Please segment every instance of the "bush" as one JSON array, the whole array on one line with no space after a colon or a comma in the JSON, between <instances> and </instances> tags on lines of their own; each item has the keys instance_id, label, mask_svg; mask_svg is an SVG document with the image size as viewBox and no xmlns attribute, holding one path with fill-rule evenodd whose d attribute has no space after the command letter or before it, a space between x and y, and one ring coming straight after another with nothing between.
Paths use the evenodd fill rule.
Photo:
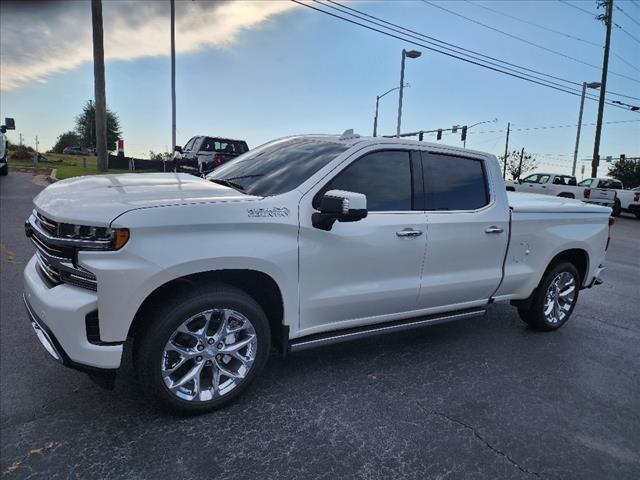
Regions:
<instances>
[{"instance_id":1,"label":"bush","mask_svg":"<svg viewBox=\"0 0 640 480\"><path fill-rule=\"evenodd\" d=\"M18 160L28 160L32 159L34 154L35 154L35 150L31 147L23 145L18 145L16 146L12 146L12 149L10 153L10 158Z\"/></svg>"}]
</instances>

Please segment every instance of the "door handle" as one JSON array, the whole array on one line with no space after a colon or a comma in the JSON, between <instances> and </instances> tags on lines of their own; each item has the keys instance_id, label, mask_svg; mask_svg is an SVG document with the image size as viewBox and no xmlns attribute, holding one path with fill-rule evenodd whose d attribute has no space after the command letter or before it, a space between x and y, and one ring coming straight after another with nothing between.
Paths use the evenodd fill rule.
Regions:
<instances>
[{"instance_id":1,"label":"door handle","mask_svg":"<svg viewBox=\"0 0 640 480\"><path fill-rule=\"evenodd\" d=\"M421 236L423 232L419 230L417 230L410 228L406 228L404 229L395 233L399 237L416 237Z\"/></svg>"},{"instance_id":2,"label":"door handle","mask_svg":"<svg viewBox=\"0 0 640 480\"><path fill-rule=\"evenodd\" d=\"M485 233L490 234L498 234L503 232L504 230L504 229L499 227L493 226L492 226L485 229Z\"/></svg>"}]
</instances>

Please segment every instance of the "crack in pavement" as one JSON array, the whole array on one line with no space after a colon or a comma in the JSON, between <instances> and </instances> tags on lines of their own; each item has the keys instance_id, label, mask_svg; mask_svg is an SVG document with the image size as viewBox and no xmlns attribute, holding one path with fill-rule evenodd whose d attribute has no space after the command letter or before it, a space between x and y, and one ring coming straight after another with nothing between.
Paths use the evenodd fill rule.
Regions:
<instances>
[{"instance_id":1,"label":"crack in pavement","mask_svg":"<svg viewBox=\"0 0 640 480\"><path fill-rule=\"evenodd\" d=\"M3 476L9 474L17 470L34 455L43 453L54 448L57 445L53 442L48 442L44 447L31 449L22 459L16 461L0 473Z\"/></svg>"},{"instance_id":2,"label":"crack in pavement","mask_svg":"<svg viewBox=\"0 0 640 480\"><path fill-rule=\"evenodd\" d=\"M434 409L428 409L418 401L416 401L417 406L428 416L433 414L450 422L458 425L472 432L475 437L480 441L489 449L497 455L501 456L514 466L524 473L538 477L542 477L538 472L532 471L522 466L507 454L494 446L490 443L481 435L477 431L474 427L462 421L452 417L442 412L440 412Z\"/></svg>"},{"instance_id":3,"label":"crack in pavement","mask_svg":"<svg viewBox=\"0 0 640 480\"><path fill-rule=\"evenodd\" d=\"M17 264L19 264L24 263L15 259L15 253L10 249L3 243L0 243L0 252L4 252L6 256L6 261L10 263Z\"/></svg>"}]
</instances>

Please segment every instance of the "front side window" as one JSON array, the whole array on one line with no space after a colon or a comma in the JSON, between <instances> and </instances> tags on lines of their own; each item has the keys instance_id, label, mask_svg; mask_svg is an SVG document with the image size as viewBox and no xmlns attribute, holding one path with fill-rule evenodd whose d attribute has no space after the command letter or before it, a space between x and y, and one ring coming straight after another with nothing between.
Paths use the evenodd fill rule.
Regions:
<instances>
[{"instance_id":1,"label":"front side window","mask_svg":"<svg viewBox=\"0 0 640 480\"><path fill-rule=\"evenodd\" d=\"M530 175L521 180L521 183L538 183L539 181L539 175L537 174L534 174Z\"/></svg>"},{"instance_id":2,"label":"front side window","mask_svg":"<svg viewBox=\"0 0 640 480\"><path fill-rule=\"evenodd\" d=\"M192 149L197 138L198 137L193 137L188 141L183 150L184 152L189 151Z\"/></svg>"},{"instance_id":3,"label":"front side window","mask_svg":"<svg viewBox=\"0 0 640 480\"><path fill-rule=\"evenodd\" d=\"M578 185L582 187L590 187L592 182L592 180L591 179L588 179L581 181Z\"/></svg>"},{"instance_id":4,"label":"front side window","mask_svg":"<svg viewBox=\"0 0 640 480\"><path fill-rule=\"evenodd\" d=\"M409 153L405 151L380 151L367 154L355 161L342 171L322 189L322 193L331 190L343 190L365 194L367 198L367 210L372 211L412 211L412 190L410 158Z\"/></svg>"},{"instance_id":5,"label":"front side window","mask_svg":"<svg viewBox=\"0 0 640 480\"><path fill-rule=\"evenodd\" d=\"M483 164L481 160L455 156L422 152L426 210L475 210L481 208L489 203L489 194Z\"/></svg>"},{"instance_id":6,"label":"front side window","mask_svg":"<svg viewBox=\"0 0 640 480\"><path fill-rule=\"evenodd\" d=\"M291 139L274 141L236 157L207 176L207 179L220 183L224 182L244 193L260 196L267 196L276 195L288 192L296 188L318 171L351 146L335 142L313 139L295 138Z\"/></svg>"}]
</instances>

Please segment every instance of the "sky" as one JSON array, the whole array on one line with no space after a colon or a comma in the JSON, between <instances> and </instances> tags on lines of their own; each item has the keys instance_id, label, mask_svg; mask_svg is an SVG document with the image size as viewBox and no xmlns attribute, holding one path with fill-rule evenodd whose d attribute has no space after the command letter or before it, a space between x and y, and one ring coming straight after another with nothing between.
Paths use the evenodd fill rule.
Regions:
<instances>
[{"instance_id":1,"label":"sky","mask_svg":"<svg viewBox=\"0 0 640 480\"><path fill-rule=\"evenodd\" d=\"M508 149L535 153L539 168L565 174L571 170L580 98L450 58L404 40L392 38L288 1L176 1L177 144L184 145L192 135L203 134L245 139L251 148L281 136L306 133L339 133L350 128L361 135L371 135L376 96L398 85L402 48L422 50L422 56L406 63L402 132L427 130L499 119L470 129L466 147L500 155L504 152L507 122L512 123ZM340 3L420 33L510 62L580 83L600 81L605 28L597 19L596 1L452 1L438 2L377 0ZM41 152L52 147L60 133L73 129L75 118L86 101L93 98L93 77L90 2L86 1L0 1L0 118L15 117L16 130L8 132L9 141L16 143L21 132L25 143L34 146L37 135ZM107 104L120 118L127 156L148 157L149 151L169 151L171 143L170 65L170 10L168 1L103 0ZM607 97L640 106L640 0L615 0L613 32L607 91L637 98ZM600 156L640 156L640 112L605 106ZM395 134L399 94L396 90L380 100L379 127L380 134ZM582 130L577 177L593 151L595 126L586 124ZM596 123L597 101L585 101L583 124ZM558 55L478 24L474 20L565 55ZM446 133L441 143L461 146L460 136ZM309 5L336 13L325 4L309 1ZM554 33L513 18L522 19L565 34ZM435 134L424 138L435 142Z\"/></svg>"}]
</instances>

